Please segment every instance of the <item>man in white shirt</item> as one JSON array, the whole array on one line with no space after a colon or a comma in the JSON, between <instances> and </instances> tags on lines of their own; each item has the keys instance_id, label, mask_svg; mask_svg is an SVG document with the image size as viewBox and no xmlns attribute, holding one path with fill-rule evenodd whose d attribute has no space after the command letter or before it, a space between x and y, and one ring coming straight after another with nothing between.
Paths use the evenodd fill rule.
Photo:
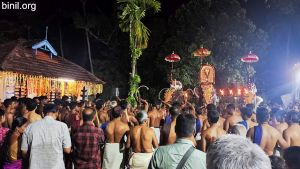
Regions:
<instances>
[{"instance_id":1,"label":"man in white shirt","mask_svg":"<svg viewBox=\"0 0 300 169\"><path fill-rule=\"evenodd\" d=\"M67 154L71 152L71 141L70 136L67 125L63 123L55 120L58 116L58 110L56 105L52 104L46 104L44 107L44 112L46 116L41 120L30 124L26 129L22 137L22 143L21 147L22 153L25 158L29 155L29 169L65 169L63 157L63 152L67 153Z\"/></svg>"}]
</instances>

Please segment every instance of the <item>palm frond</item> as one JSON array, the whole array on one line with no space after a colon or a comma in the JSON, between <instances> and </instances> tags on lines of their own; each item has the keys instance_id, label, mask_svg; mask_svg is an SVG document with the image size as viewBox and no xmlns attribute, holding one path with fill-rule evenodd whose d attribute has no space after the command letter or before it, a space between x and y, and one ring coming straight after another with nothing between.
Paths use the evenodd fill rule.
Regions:
<instances>
[{"instance_id":1,"label":"palm frond","mask_svg":"<svg viewBox=\"0 0 300 169\"><path fill-rule=\"evenodd\" d=\"M149 29L145 26L141 20L144 18L148 9L153 9L154 13L160 11L161 7L160 2L156 0L117 0L117 1L120 5L121 12L119 15L120 20L119 27L120 27L122 31L126 32L131 31L136 46L143 49L147 47L148 42L150 34L150 33Z\"/></svg>"},{"instance_id":2,"label":"palm frond","mask_svg":"<svg viewBox=\"0 0 300 169\"><path fill-rule=\"evenodd\" d=\"M136 1L137 4L138 2L139 6L140 6L146 10L151 9L153 9L155 13L159 12L161 9L161 5L159 1L155 0L133 0Z\"/></svg>"},{"instance_id":3,"label":"palm frond","mask_svg":"<svg viewBox=\"0 0 300 169\"><path fill-rule=\"evenodd\" d=\"M131 12L131 8L128 3L123 9L122 13L119 15L120 21L119 25L120 29L124 32L128 32L129 30L129 25L132 19Z\"/></svg>"}]
</instances>

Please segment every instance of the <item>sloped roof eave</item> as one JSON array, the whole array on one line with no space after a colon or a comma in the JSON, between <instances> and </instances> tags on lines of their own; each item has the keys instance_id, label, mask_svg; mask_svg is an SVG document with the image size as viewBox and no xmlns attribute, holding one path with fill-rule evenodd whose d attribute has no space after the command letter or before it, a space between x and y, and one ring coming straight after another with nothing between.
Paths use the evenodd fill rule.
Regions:
<instances>
[{"instance_id":1,"label":"sloped roof eave","mask_svg":"<svg viewBox=\"0 0 300 169\"><path fill-rule=\"evenodd\" d=\"M71 78L78 81L84 81L94 83L105 84L105 82L88 71L80 66L64 58L58 57L53 58L53 60L49 58L50 59L39 60L41 59L36 58L32 49L29 49L23 46L23 41L17 40L14 47L8 46L12 43L10 42L6 44L0 45L0 60L2 60L0 63L0 70L5 71L11 71L13 72L34 75L40 75L45 77L56 78ZM10 47L9 52L2 49L9 47ZM47 55L43 52L39 53L43 55Z\"/></svg>"}]
</instances>

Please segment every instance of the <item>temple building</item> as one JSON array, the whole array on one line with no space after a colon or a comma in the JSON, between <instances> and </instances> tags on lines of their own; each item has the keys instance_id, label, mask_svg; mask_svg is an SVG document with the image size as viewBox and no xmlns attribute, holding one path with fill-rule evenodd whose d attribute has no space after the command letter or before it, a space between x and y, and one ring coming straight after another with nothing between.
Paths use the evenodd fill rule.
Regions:
<instances>
[{"instance_id":1,"label":"temple building","mask_svg":"<svg viewBox=\"0 0 300 169\"><path fill-rule=\"evenodd\" d=\"M13 96L20 97L32 97L44 95L51 99L58 98L64 95L76 97L78 100L87 99L87 96L94 95L97 93L102 93L104 82L94 75L80 66L68 60L57 55L57 53L46 38L40 42L35 44L31 44L23 39L21 39L0 45L0 98L2 101Z\"/></svg>"}]
</instances>

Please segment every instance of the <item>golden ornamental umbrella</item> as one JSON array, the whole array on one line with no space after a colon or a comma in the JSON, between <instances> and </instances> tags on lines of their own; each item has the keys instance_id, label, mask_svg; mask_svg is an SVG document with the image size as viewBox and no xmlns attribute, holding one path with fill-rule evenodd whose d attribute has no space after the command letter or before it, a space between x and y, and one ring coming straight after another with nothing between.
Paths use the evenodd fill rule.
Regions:
<instances>
[{"instance_id":1,"label":"golden ornamental umbrella","mask_svg":"<svg viewBox=\"0 0 300 169\"><path fill-rule=\"evenodd\" d=\"M202 47L193 52L193 55L196 57L200 57L202 59L210 55L211 53L211 51L210 51L202 46L200 46Z\"/></svg>"}]
</instances>

